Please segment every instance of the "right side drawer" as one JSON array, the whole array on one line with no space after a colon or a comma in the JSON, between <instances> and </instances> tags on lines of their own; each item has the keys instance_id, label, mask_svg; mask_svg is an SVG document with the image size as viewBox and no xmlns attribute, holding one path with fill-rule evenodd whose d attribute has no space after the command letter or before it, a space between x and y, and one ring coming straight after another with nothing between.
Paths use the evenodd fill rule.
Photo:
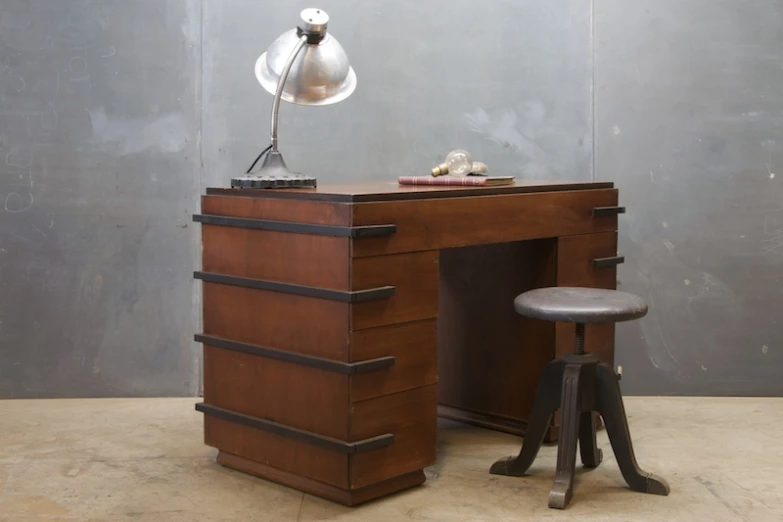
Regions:
<instances>
[{"instance_id":1,"label":"right side drawer","mask_svg":"<svg viewBox=\"0 0 783 522\"><path fill-rule=\"evenodd\" d=\"M624 261L622 257L617 254L617 231L590 234L561 237L558 241L557 282L558 286L579 286L612 289L616 288L616 266Z\"/></svg>"}]
</instances>

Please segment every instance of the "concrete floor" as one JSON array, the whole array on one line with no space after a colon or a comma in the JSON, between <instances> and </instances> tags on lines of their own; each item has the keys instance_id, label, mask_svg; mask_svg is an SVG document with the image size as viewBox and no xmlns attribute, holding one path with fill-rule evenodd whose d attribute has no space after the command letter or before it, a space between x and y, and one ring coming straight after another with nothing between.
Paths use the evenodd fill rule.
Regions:
<instances>
[{"instance_id":1,"label":"concrete floor","mask_svg":"<svg viewBox=\"0 0 783 522\"><path fill-rule=\"evenodd\" d=\"M598 437L606 459L598 469L579 473L574 499L566 512L547 509L547 494L552 482L556 448L544 447L528 478L491 477L487 468L497 458L518 452L519 438L442 421L438 464L427 470L428 482L422 487L356 508L347 508L222 467L214 463L215 450L202 445L201 416L193 410L194 399L173 399L0 401L0 521L56 520L103 521L292 521L296 520L419 521L545 520L614 521L783 521L783 490L778 477L783 467L783 450L777 438L783 431L783 399L748 399L627 398L626 403L640 467L665 477L673 490L668 498L641 494L625 489L603 430Z\"/></svg>"}]
</instances>

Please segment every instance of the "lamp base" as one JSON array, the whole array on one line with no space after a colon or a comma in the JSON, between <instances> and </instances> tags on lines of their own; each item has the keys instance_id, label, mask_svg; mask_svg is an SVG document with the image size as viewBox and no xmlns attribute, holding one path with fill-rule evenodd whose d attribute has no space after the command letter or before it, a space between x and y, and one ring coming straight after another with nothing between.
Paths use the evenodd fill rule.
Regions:
<instances>
[{"instance_id":1,"label":"lamp base","mask_svg":"<svg viewBox=\"0 0 783 522\"><path fill-rule=\"evenodd\" d=\"M253 174L232 178L231 183L231 188L316 188L316 178L309 176L305 176L293 173L289 171L283 158L279 151L270 151L266 156L259 171Z\"/></svg>"},{"instance_id":2,"label":"lamp base","mask_svg":"<svg viewBox=\"0 0 783 522\"><path fill-rule=\"evenodd\" d=\"M257 175L262 176L290 176L295 174L290 172L280 152L278 151L270 151L266 156Z\"/></svg>"}]
</instances>

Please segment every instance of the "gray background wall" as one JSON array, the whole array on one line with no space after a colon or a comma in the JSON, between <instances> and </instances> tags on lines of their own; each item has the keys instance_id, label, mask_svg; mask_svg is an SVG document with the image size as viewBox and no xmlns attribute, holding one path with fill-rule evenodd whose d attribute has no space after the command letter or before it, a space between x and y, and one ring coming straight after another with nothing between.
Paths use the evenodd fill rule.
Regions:
<instances>
[{"instance_id":1,"label":"gray background wall","mask_svg":"<svg viewBox=\"0 0 783 522\"><path fill-rule=\"evenodd\" d=\"M199 384L199 362L192 336L197 317L194 286L189 279L197 246L195 230L189 221L200 193L201 53L201 7L199 1L0 0L0 337L0 397L196 394Z\"/></svg>"},{"instance_id":2,"label":"gray background wall","mask_svg":"<svg viewBox=\"0 0 783 522\"><path fill-rule=\"evenodd\" d=\"M624 389L630 393L652 394L779 395L783 392L783 285L783 90L783 3L776 0L738 2L731 0L594 0L595 97L595 176L616 181L628 213L622 218L620 249L628 260L619 273L622 287L646 297L654 310L645 320L620 327L618 362L624 366Z\"/></svg>"},{"instance_id":3,"label":"gray background wall","mask_svg":"<svg viewBox=\"0 0 783 522\"><path fill-rule=\"evenodd\" d=\"M548 2L497 0L483 2L364 0L324 0L317 4L332 16L331 30L347 50L360 81L355 95L338 105L316 109L285 104L281 109L281 146L292 169L317 175L322 182L393 178L401 172L423 172L453 147L466 147L494 169L533 179L616 180L628 212L621 220L621 252L629 259L620 271L621 287L645 295L653 307L647 319L618 329L618 362L623 365L625 393L664 394L781 394L775 375L781 367L780 293L782 214L780 179L773 176L783 138L779 86L783 37L780 3L760 1L741 7L730 1L646 2L556 0ZM0 213L0 397L155 395L198 394L201 348L190 340L199 327L199 292L190 275L198 263L199 229L189 221L205 186L225 185L232 174L242 172L266 143L271 99L252 78L252 63L277 35L296 24L299 10L312 3L296 1L265 3L249 0L0 0Z\"/></svg>"}]
</instances>

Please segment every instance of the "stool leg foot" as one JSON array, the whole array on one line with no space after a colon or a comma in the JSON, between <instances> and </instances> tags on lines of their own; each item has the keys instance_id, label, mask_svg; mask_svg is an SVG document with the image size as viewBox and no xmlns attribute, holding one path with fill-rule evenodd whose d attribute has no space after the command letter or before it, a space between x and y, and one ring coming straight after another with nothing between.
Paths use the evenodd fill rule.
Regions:
<instances>
[{"instance_id":1,"label":"stool leg foot","mask_svg":"<svg viewBox=\"0 0 783 522\"><path fill-rule=\"evenodd\" d=\"M663 479L640 469L635 458L621 392L616 375L611 367L603 363L598 365L596 376L597 395L596 399L597 409L603 418L609 438L622 474L631 489L635 491L660 495L668 495L670 490L667 482Z\"/></svg>"},{"instance_id":2,"label":"stool leg foot","mask_svg":"<svg viewBox=\"0 0 783 522\"><path fill-rule=\"evenodd\" d=\"M506 457L495 462L490 469L491 474L514 476L523 476L536 457L548 429L553 414L560 405L561 384L565 365L561 360L554 360L546 365L539 381L530 418L524 438L522 447L517 457Z\"/></svg>"},{"instance_id":3,"label":"stool leg foot","mask_svg":"<svg viewBox=\"0 0 783 522\"><path fill-rule=\"evenodd\" d=\"M603 455L602 450L598 448L596 439L597 421L596 416L591 411L581 413L579 432L579 442L581 458L582 462L586 467L595 468L601 463Z\"/></svg>"},{"instance_id":4,"label":"stool leg foot","mask_svg":"<svg viewBox=\"0 0 783 522\"><path fill-rule=\"evenodd\" d=\"M573 364L568 364L565 369L562 384L561 424L558 445L557 463L555 480L549 496L549 507L553 508L564 509L571 500L573 488L577 441L581 416L580 405L580 376L584 366Z\"/></svg>"}]
</instances>

